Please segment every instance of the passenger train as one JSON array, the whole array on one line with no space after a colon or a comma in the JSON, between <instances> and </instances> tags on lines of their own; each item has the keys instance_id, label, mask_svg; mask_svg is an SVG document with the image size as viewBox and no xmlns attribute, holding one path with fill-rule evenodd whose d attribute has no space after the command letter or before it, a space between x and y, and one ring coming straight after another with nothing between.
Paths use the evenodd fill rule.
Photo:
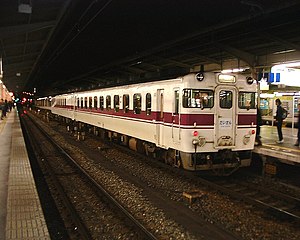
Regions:
<instances>
[{"instance_id":1,"label":"passenger train","mask_svg":"<svg viewBox=\"0 0 300 240\"><path fill-rule=\"evenodd\" d=\"M255 80L249 76L241 74L226 74L207 72L193 73L173 79L142 83L59 95L52 98L40 98L35 102L38 107L50 110L54 114L96 127L104 136L117 140L133 149L164 160L166 163L192 171L201 170L212 170L216 172L232 172L241 167L249 166L251 162L251 151L254 147L256 127L257 84Z\"/></svg>"}]
</instances>

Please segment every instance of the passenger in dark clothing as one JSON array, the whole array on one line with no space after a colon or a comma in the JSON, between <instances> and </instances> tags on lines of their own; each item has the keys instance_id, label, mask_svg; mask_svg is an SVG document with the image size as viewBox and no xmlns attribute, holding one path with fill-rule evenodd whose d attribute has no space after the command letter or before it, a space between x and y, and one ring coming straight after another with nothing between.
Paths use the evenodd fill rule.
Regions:
<instances>
[{"instance_id":1,"label":"passenger in dark clothing","mask_svg":"<svg viewBox=\"0 0 300 240\"><path fill-rule=\"evenodd\" d=\"M297 140L295 144L295 146L299 146L300 144L300 103L298 103L298 129Z\"/></svg>"},{"instance_id":2,"label":"passenger in dark clothing","mask_svg":"<svg viewBox=\"0 0 300 240\"><path fill-rule=\"evenodd\" d=\"M260 128L262 124L262 119L261 112L258 106L257 109L257 121L256 134L255 145L258 146L262 145L260 134Z\"/></svg>"},{"instance_id":3,"label":"passenger in dark clothing","mask_svg":"<svg viewBox=\"0 0 300 240\"><path fill-rule=\"evenodd\" d=\"M3 99L1 99L1 103L0 104L1 106L0 107L2 111L1 114L1 120L3 120L3 117L6 117L6 113L8 108L7 100L3 101Z\"/></svg>"},{"instance_id":4,"label":"passenger in dark clothing","mask_svg":"<svg viewBox=\"0 0 300 240\"><path fill-rule=\"evenodd\" d=\"M283 117L282 119L283 110L282 108L280 99L276 99L275 102L276 106L277 104L277 109L275 118L277 123L277 128L279 140L275 142L279 143L283 143L284 142L283 138L282 129Z\"/></svg>"},{"instance_id":5,"label":"passenger in dark clothing","mask_svg":"<svg viewBox=\"0 0 300 240\"><path fill-rule=\"evenodd\" d=\"M5 100L2 110L2 116L5 117L6 117L6 114L8 110L8 104L7 100Z\"/></svg>"}]
</instances>

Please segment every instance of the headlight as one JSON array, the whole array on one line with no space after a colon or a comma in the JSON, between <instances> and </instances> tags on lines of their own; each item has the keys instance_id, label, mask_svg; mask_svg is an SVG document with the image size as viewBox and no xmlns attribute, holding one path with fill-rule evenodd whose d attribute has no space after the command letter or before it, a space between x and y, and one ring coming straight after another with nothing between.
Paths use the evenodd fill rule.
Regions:
<instances>
[{"instance_id":1,"label":"headlight","mask_svg":"<svg viewBox=\"0 0 300 240\"><path fill-rule=\"evenodd\" d=\"M194 139L193 138L192 143L194 146L199 144L199 140L198 139Z\"/></svg>"}]
</instances>

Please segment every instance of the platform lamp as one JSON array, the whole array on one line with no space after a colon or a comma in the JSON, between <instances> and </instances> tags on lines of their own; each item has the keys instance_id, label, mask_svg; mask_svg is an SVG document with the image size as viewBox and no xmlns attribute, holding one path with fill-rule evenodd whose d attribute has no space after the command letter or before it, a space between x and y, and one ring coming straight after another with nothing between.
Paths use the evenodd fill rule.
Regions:
<instances>
[{"instance_id":1,"label":"platform lamp","mask_svg":"<svg viewBox=\"0 0 300 240\"><path fill-rule=\"evenodd\" d=\"M18 3L18 12L21 13L31 14L32 12L32 5L31 0L19 0Z\"/></svg>"}]
</instances>

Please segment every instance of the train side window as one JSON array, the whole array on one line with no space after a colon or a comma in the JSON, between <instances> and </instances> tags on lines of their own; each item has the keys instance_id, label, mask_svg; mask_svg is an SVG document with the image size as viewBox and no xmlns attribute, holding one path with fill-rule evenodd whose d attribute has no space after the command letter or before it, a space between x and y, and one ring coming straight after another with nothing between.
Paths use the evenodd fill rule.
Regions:
<instances>
[{"instance_id":1,"label":"train side window","mask_svg":"<svg viewBox=\"0 0 300 240\"><path fill-rule=\"evenodd\" d=\"M125 113L127 113L129 110L129 95L128 94L124 94L123 97L123 108Z\"/></svg>"},{"instance_id":2,"label":"train side window","mask_svg":"<svg viewBox=\"0 0 300 240\"><path fill-rule=\"evenodd\" d=\"M119 95L114 95L114 108L115 112L118 112L119 110Z\"/></svg>"},{"instance_id":3,"label":"train side window","mask_svg":"<svg viewBox=\"0 0 300 240\"><path fill-rule=\"evenodd\" d=\"M219 103L221 108L229 109L232 108L232 101L233 95L232 91L229 91L224 90L220 91L219 97L220 99Z\"/></svg>"},{"instance_id":4,"label":"train side window","mask_svg":"<svg viewBox=\"0 0 300 240\"><path fill-rule=\"evenodd\" d=\"M92 99L93 101L92 97L89 97L89 109L92 109Z\"/></svg>"},{"instance_id":5,"label":"train side window","mask_svg":"<svg viewBox=\"0 0 300 240\"><path fill-rule=\"evenodd\" d=\"M256 93L254 92L240 92L239 95L239 100L238 102L239 108L244 109L255 109L256 107Z\"/></svg>"},{"instance_id":6,"label":"train side window","mask_svg":"<svg viewBox=\"0 0 300 240\"><path fill-rule=\"evenodd\" d=\"M105 97L101 96L99 98L99 106L100 110L103 110L104 108L104 98Z\"/></svg>"},{"instance_id":7,"label":"train side window","mask_svg":"<svg viewBox=\"0 0 300 240\"><path fill-rule=\"evenodd\" d=\"M175 102L174 109L174 114L177 115L179 114L179 90L175 90L174 93L174 104Z\"/></svg>"},{"instance_id":8,"label":"train side window","mask_svg":"<svg viewBox=\"0 0 300 240\"><path fill-rule=\"evenodd\" d=\"M106 110L110 110L111 108L111 97L112 96L108 95L106 97Z\"/></svg>"},{"instance_id":9,"label":"train side window","mask_svg":"<svg viewBox=\"0 0 300 240\"><path fill-rule=\"evenodd\" d=\"M88 109L87 108L87 103L88 105L87 98L88 97L84 97L84 108Z\"/></svg>"},{"instance_id":10,"label":"train side window","mask_svg":"<svg viewBox=\"0 0 300 240\"><path fill-rule=\"evenodd\" d=\"M98 99L97 96L94 96L94 109L97 110L98 103L97 102Z\"/></svg>"},{"instance_id":11,"label":"train side window","mask_svg":"<svg viewBox=\"0 0 300 240\"><path fill-rule=\"evenodd\" d=\"M151 115L151 95L152 94L148 93L146 95L146 113L147 115Z\"/></svg>"},{"instance_id":12,"label":"train side window","mask_svg":"<svg viewBox=\"0 0 300 240\"><path fill-rule=\"evenodd\" d=\"M82 96L81 98L81 108L85 107L84 106L84 101Z\"/></svg>"},{"instance_id":13,"label":"train side window","mask_svg":"<svg viewBox=\"0 0 300 240\"><path fill-rule=\"evenodd\" d=\"M133 105L134 113L136 114L140 114L141 112L141 94L137 93L133 95Z\"/></svg>"},{"instance_id":14,"label":"train side window","mask_svg":"<svg viewBox=\"0 0 300 240\"><path fill-rule=\"evenodd\" d=\"M80 106L80 99L81 98L77 97L77 108L81 107Z\"/></svg>"}]
</instances>

